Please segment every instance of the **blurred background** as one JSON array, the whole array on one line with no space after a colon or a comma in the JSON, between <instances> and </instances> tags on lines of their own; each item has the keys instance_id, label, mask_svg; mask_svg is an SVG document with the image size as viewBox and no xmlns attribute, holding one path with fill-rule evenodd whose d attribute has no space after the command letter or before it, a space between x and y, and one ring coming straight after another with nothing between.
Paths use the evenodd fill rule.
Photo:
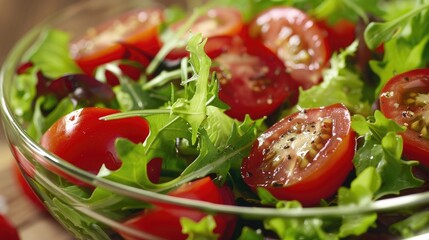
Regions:
<instances>
[{"instance_id":1,"label":"blurred background","mask_svg":"<svg viewBox=\"0 0 429 240\"><path fill-rule=\"evenodd\" d=\"M56 239L59 240L70 240L71 236L68 234L47 215L40 212L24 197L18 188L16 179L12 175L12 168L13 160L8 146L6 145L4 135L2 130L0 130L0 172L2 179L0 182L0 208L6 215L14 226L18 228L19 234L22 240ZM18 40L33 26L54 12L68 5L78 1L79 0L0 0L0 64L2 65L8 53Z\"/></svg>"},{"instance_id":2,"label":"blurred background","mask_svg":"<svg viewBox=\"0 0 429 240\"><path fill-rule=\"evenodd\" d=\"M62 8L77 1L78 0L0 0L0 61L2 64L9 50L20 37L33 26L57 10Z\"/></svg>"}]
</instances>

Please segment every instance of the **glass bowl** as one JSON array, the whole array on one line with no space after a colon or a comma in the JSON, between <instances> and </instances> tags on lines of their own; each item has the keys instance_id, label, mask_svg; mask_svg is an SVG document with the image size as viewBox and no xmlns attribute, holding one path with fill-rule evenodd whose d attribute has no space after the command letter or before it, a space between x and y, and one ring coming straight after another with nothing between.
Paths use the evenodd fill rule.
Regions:
<instances>
[{"instance_id":1,"label":"glass bowl","mask_svg":"<svg viewBox=\"0 0 429 240\"><path fill-rule=\"evenodd\" d=\"M317 207L282 209L244 205L240 206L223 205L195 200L180 198L121 184L86 172L72 165L47 151L26 133L26 125L18 120L11 105L12 98L11 94L16 70L21 63L26 53L45 30L51 28L61 29L74 35L82 34L87 26L94 26L124 12L140 7L152 6L164 3L147 0L131 1L82 1L63 10L35 27L18 42L7 58L1 72L0 97L2 124L9 146L25 177L54 218L78 239L121 239L124 235L131 239L163 239L158 236L154 236L139 229L128 226L113 218L100 207L90 206L63 189L57 179L51 177L56 174L46 167L46 163L93 187L98 187L118 195L127 197L144 205L151 204L168 204L213 214L222 214L231 215L237 218L239 223L233 237L239 237L239 229L247 223L257 229L262 228L261 221L265 219L284 219L303 228L313 219L318 218L330 219L334 222L346 218L354 218L367 214L376 213L382 216L424 207L429 204L429 192L424 192L370 202L366 204L343 207ZM389 236L381 230L375 236ZM419 237L429 238L429 234L422 232Z\"/></svg>"}]
</instances>

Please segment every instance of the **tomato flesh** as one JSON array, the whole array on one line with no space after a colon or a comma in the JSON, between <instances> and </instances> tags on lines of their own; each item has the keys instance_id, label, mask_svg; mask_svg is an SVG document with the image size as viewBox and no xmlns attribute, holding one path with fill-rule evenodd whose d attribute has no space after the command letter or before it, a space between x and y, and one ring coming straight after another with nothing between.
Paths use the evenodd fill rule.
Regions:
<instances>
[{"instance_id":1,"label":"tomato flesh","mask_svg":"<svg viewBox=\"0 0 429 240\"><path fill-rule=\"evenodd\" d=\"M429 136L428 132L429 124L429 69L417 69L397 75L387 82L380 95L380 109L385 116L394 120L401 125L406 126L407 130L401 134L403 138L403 154L407 159L418 160L429 168Z\"/></svg>"},{"instance_id":2,"label":"tomato flesh","mask_svg":"<svg viewBox=\"0 0 429 240\"><path fill-rule=\"evenodd\" d=\"M215 71L220 82L219 98L231 107L225 113L236 119L243 120L246 114L255 119L263 117L271 114L283 104L287 102L292 105L295 102L298 90L298 85L287 73L285 68L280 59L262 44L256 40L244 37L235 36L233 37L219 37L209 39L206 46L207 51L213 62L212 70Z\"/></svg>"},{"instance_id":3,"label":"tomato flesh","mask_svg":"<svg viewBox=\"0 0 429 240\"><path fill-rule=\"evenodd\" d=\"M208 215L200 211L185 208L167 204L156 204L155 208L147 209L135 217L126 221L124 224L127 226L132 227L158 237L166 239L187 239L186 235L182 233L182 227L179 219L185 217L197 221ZM216 186L209 177L206 177L195 181L187 183L172 191L168 195L176 197L191 199L220 204L232 205L235 202L230 188L226 186L220 187ZM237 218L233 216L217 214L214 218L216 222L216 227L214 232L219 235L220 239L229 239L234 230ZM129 234L120 233L124 238L129 240L134 239L142 239L140 238L127 235Z\"/></svg>"},{"instance_id":4,"label":"tomato flesh","mask_svg":"<svg viewBox=\"0 0 429 240\"><path fill-rule=\"evenodd\" d=\"M103 108L90 107L73 111L55 122L45 133L41 139L41 144L44 148L76 166L93 174L97 174L103 164L110 170L117 170L121 165L121 161L117 155L115 147L115 140L118 138L125 138L135 143L142 143L147 137L149 133L149 126L145 119L138 117L127 118L115 120L101 120L100 118L111 114L118 113L118 110ZM161 159L154 159L148 163L148 171L150 180L154 182L158 181L160 175ZM58 170L46 162L47 168L59 174L77 185L87 185L79 181Z\"/></svg>"},{"instance_id":5,"label":"tomato flesh","mask_svg":"<svg viewBox=\"0 0 429 240\"><path fill-rule=\"evenodd\" d=\"M332 52L336 52L349 46L356 38L356 24L346 19L341 19L336 22L332 24L329 23L325 20L321 20L317 21L318 26L322 29L322 31L326 32L326 37Z\"/></svg>"},{"instance_id":6,"label":"tomato flesh","mask_svg":"<svg viewBox=\"0 0 429 240\"><path fill-rule=\"evenodd\" d=\"M307 206L319 203L321 199L327 198L333 195L341 185L353 167L352 161L355 150L355 135L351 128L350 115L346 107L341 104L336 104L329 107L309 109L287 116L275 124L257 139L253 146L249 157L244 159L241 168L241 173L245 183L253 189L260 187L267 188L276 198L288 200L297 200Z\"/></svg>"},{"instance_id":7,"label":"tomato flesh","mask_svg":"<svg viewBox=\"0 0 429 240\"><path fill-rule=\"evenodd\" d=\"M151 56L154 56L159 50L161 45L158 34L160 26L163 20L162 11L158 9L147 9L143 10L136 10L119 17L119 18L101 25L95 28L89 29L86 34L73 42L70 48L72 56L85 73L92 75L97 67L103 64L116 60L122 59L126 51L125 45L131 45L141 50ZM151 60L148 60L142 65L146 65Z\"/></svg>"},{"instance_id":8,"label":"tomato flesh","mask_svg":"<svg viewBox=\"0 0 429 240\"><path fill-rule=\"evenodd\" d=\"M294 79L299 82L305 90L320 82L322 70L326 65L330 56L329 44L324 36L323 32L316 23L306 14L298 9L290 7L274 7L264 11L255 17L250 24L249 35L260 40L270 49L277 54L287 67Z\"/></svg>"}]
</instances>

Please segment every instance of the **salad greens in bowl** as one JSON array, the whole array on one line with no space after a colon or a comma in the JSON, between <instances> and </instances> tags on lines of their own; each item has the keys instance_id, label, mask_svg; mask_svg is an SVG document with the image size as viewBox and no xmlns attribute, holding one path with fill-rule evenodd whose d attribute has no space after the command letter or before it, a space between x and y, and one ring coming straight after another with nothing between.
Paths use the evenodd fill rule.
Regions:
<instances>
[{"instance_id":1,"label":"salad greens in bowl","mask_svg":"<svg viewBox=\"0 0 429 240\"><path fill-rule=\"evenodd\" d=\"M50 214L78 239L393 239L427 235L429 231L429 132L429 112L428 1L304 0L220 0L189 4L173 4L161 1L93 1L80 1L38 25L23 38L10 53L1 71L0 98L3 127L12 152L23 175Z\"/></svg>"}]
</instances>

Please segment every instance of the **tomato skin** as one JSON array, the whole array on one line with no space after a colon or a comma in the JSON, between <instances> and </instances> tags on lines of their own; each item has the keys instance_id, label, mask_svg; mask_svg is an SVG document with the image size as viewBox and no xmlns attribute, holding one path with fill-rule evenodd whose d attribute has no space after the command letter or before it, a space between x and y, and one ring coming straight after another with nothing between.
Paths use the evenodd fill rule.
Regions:
<instances>
[{"instance_id":1,"label":"tomato skin","mask_svg":"<svg viewBox=\"0 0 429 240\"><path fill-rule=\"evenodd\" d=\"M317 24L322 30L326 32L326 37L332 52L337 52L342 49L344 49L352 43L356 38L356 24L346 19L341 19L336 22L332 24L329 23L325 20L317 20Z\"/></svg>"},{"instance_id":2,"label":"tomato skin","mask_svg":"<svg viewBox=\"0 0 429 240\"><path fill-rule=\"evenodd\" d=\"M249 156L242 161L241 172L244 182L255 191L258 186L266 189L279 199L288 200L298 200L305 206L315 205L322 199L328 198L335 194L353 168L352 160L355 152L355 135L351 128L350 114L345 106L339 103L322 108L314 108L293 114L282 119L271 127L255 141ZM308 155L318 142L323 143L309 161ZM326 133L328 137L322 141L320 137ZM326 132L330 125L331 132ZM308 161L305 165L301 166L304 161Z\"/></svg>"},{"instance_id":3,"label":"tomato skin","mask_svg":"<svg viewBox=\"0 0 429 240\"><path fill-rule=\"evenodd\" d=\"M120 112L117 110L105 108L89 107L73 111L60 119L51 126L44 134L41 139L41 146L79 168L80 168L93 174L97 174L102 165L111 170L117 170L121 165L121 161L117 155L115 148L115 140L118 138L125 138L135 143L142 143L147 137L149 133L149 126L145 119L138 117L125 118L116 120L100 120L101 117ZM148 171L150 180L156 182L159 180L161 164L160 163L161 159L155 159L148 163ZM75 184L87 186L86 184L75 179L62 172L49 164L45 163L47 168L64 177Z\"/></svg>"},{"instance_id":4,"label":"tomato skin","mask_svg":"<svg viewBox=\"0 0 429 240\"><path fill-rule=\"evenodd\" d=\"M429 124L426 116L429 114L429 107L424 99L429 93L429 69L416 69L395 76L386 83L380 94L380 109L386 117L394 120L401 125L407 126L407 130L403 133L401 133L403 140L403 156L408 159L413 160L419 160L424 166L429 167L429 137L424 132L424 128L418 131L412 129L416 121L421 117L422 121L419 127L425 122L426 126ZM418 100L420 94L422 100ZM413 100L413 102L408 101ZM426 136L421 136L422 134Z\"/></svg>"},{"instance_id":5,"label":"tomato skin","mask_svg":"<svg viewBox=\"0 0 429 240\"><path fill-rule=\"evenodd\" d=\"M20 238L17 230L10 222L6 217L1 214L0 215L0 239L15 240L19 240Z\"/></svg>"},{"instance_id":6,"label":"tomato skin","mask_svg":"<svg viewBox=\"0 0 429 240\"><path fill-rule=\"evenodd\" d=\"M127 226L138 229L152 235L167 239L186 239L188 236L182 233L182 228L180 224L180 218L184 217L192 219L194 221L198 221L208 215L202 212L172 205L166 204L156 204L155 208L148 209L123 223ZM167 195L183 198L199 200L214 203L231 205L235 202L230 188L226 186L221 187L217 187L209 177L207 177L182 185L177 189L172 191ZM216 223L215 233L219 235L219 239L229 239L234 231L236 220L236 216L222 215L219 214L214 216ZM124 233L120 233L122 237L128 240L136 240L141 238L130 236Z\"/></svg>"},{"instance_id":7,"label":"tomato skin","mask_svg":"<svg viewBox=\"0 0 429 240\"><path fill-rule=\"evenodd\" d=\"M190 28L188 32L193 33L201 33L205 38L209 38L221 36L233 36L239 34L241 31L243 26L243 22L241 14L239 11L233 8L220 7L208 10L207 14L200 17L196 20ZM176 60L180 59L189 55L184 46L179 48L176 48L171 51L166 58L170 60ZM171 25L170 30L175 32L181 28L187 19L185 19Z\"/></svg>"},{"instance_id":8,"label":"tomato skin","mask_svg":"<svg viewBox=\"0 0 429 240\"><path fill-rule=\"evenodd\" d=\"M121 59L125 57L127 45L131 45L144 52L148 55L153 57L159 51L161 44L159 37L159 30L160 26L163 21L163 12L159 9L147 9L132 11L123 15L114 20L105 23L95 28L89 29L86 34L80 38L73 41L70 48L71 54L83 71L89 75L93 75L95 69L101 65L112 61ZM140 63L147 66L149 60Z\"/></svg>"},{"instance_id":9,"label":"tomato skin","mask_svg":"<svg viewBox=\"0 0 429 240\"><path fill-rule=\"evenodd\" d=\"M280 59L261 43L242 34L240 36L228 37L215 37L208 40L205 47L208 55L213 60L214 66L211 71L216 71L220 84L219 98L231 107L225 113L236 119L243 120L247 113L252 119L256 119L270 115L283 104L287 102L292 105L296 102L296 98L298 94L298 84L290 77Z\"/></svg>"},{"instance_id":10,"label":"tomato skin","mask_svg":"<svg viewBox=\"0 0 429 240\"><path fill-rule=\"evenodd\" d=\"M287 67L294 79L305 89L317 84L322 80L322 71L327 64L330 56L329 44L324 33L319 27L314 20L310 18L307 14L296 8L286 7L272 7L262 12L254 18L250 24L249 31L250 36L260 40L270 49L277 54Z\"/></svg>"}]
</instances>

